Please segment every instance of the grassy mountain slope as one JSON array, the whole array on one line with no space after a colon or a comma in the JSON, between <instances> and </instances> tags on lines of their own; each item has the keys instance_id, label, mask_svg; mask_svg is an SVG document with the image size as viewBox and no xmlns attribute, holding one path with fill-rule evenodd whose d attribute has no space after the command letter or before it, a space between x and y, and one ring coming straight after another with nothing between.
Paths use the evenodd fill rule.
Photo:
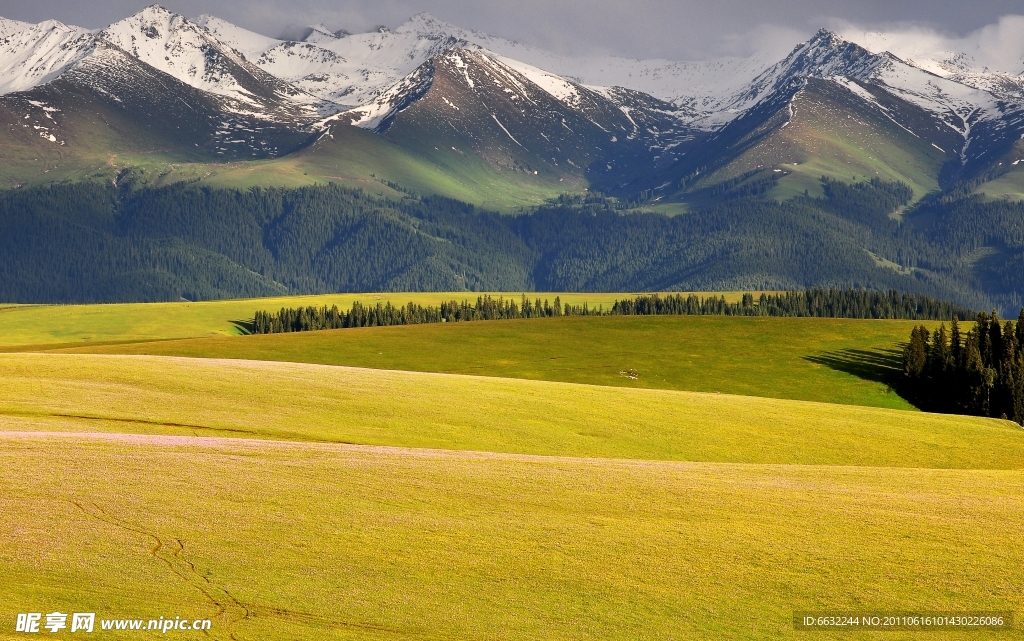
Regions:
<instances>
[{"instance_id":1,"label":"grassy mountain slope","mask_svg":"<svg viewBox=\"0 0 1024 641\"><path fill-rule=\"evenodd\" d=\"M503 171L489 164L476 154L447 149L442 152L414 138L400 141L349 125L337 124L331 127L329 135L322 138L310 147L290 157L268 164L265 171L273 174L283 167L333 180L351 181L384 180L393 182L422 194L437 194L499 211L507 211L533 206L567 191L579 191L580 185L566 185L548 175L542 177L522 172Z\"/></svg>"},{"instance_id":2,"label":"grassy mountain slope","mask_svg":"<svg viewBox=\"0 0 1024 641\"><path fill-rule=\"evenodd\" d=\"M368 131L348 126L335 126L327 136L288 123L278 124L228 112L211 95L198 91L110 46L57 80L29 91L0 96L0 187L87 180L104 181L130 174L138 185L159 186L185 181L196 181L218 187L280 186L293 187L332 182L398 196L388 182L425 194L437 194L503 211L533 205L580 185L561 185L556 179L510 174L493 168L476 155L444 158L427 153L412 141L400 146Z\"/></svg>"},{"instance_id":3,"label":"grassy mountain slope","mask_svg":"<svg viewBox=\"0 0 1024 641\"><path fill-rule=\"evenodd\" d=\"M792 88L790 95L782 94L727 126L709 141L710 156L689 162L701 165L695 169L684 167L683 188L674 198L693 205L705 204L752 187L772 198L787 199L806 191L813 196L821 195L821 176L848 182L861 182L873 178L909 184L916 199L938 188L942 166L952 158L957 135L918 108L892 98L876 88L848 81L848 87L831 80L810 78ZM891 115L895 114L905 127L893 121Z\"/></svg>"},{"instance_id":4,"label":"grassy mountain slope","mask_svg":"<svg viewBox=\"0 0 1024 641\"><path fill-rule=\"evenodd\" d=\"M559 184L510 176L492 169L473 156L442 163L391 142L371 132L348 126L334 128L332 135L282 158L258 160L223 160L196 145L206 138L193 128L183 138L176 124L171 131L143 125L150 119L136 119L95 96L78 90L49 88L43 91L0 98L0 180L5 187L67 181L106 181L130 174L138 185L156 187L182 182L196 182L222 188L246 188L254 186L300 187L315 184L335 183L400 197L388 182L425 194L442 195L494 209L507 210L534 205L567 190ZM28 101L40 102L61 111L45 111ZM54 135L58 142L52 142L39 134Z\"/></svg>"},{"instance_id":5,"label":"grassy mountain slope","mask_svg":"<svg viewBox=\"0 0 1024 641\"><path fill-rule=\"evenodd\" d=\"M1024 138L1015 142L1007 152L990 160L988 170L968 185L970 190L989 199L1005 199L1017 201L1024 201Z\"/></svg>"}]
</instances>

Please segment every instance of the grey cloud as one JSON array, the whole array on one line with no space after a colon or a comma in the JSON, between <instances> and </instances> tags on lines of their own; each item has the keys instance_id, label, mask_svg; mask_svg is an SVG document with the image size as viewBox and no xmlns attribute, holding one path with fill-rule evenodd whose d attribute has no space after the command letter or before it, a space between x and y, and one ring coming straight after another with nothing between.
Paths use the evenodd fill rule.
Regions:
<instances>
[{"instance_id":1,"label":"grey cloud","mask_svg":"<svg viewBox=\"0 0 1024 641\"><path fill-rule=\"evenodd\" d=\"M571 0L510 0L496 3L471 0L163 0L165 6L193 18L205 12L273 37L289 28L321 22L332 28L359 32L379 24L394 26L422 10L448 22L567 54L607 53L635 57L660 57L672 59L699 59L727 54L742 55L765 49L783 53L822 25L861 25L864 30L895 24L908 25L955 39L997 21L1001 15L1021 12L1020 0L983 0L970 2L935 0ZM96 29L135 12L149 3L145 0L92 0L88 2L61 0L0 0L0 16L34 22L51 18Z\"/></svg>"}]
</instances>

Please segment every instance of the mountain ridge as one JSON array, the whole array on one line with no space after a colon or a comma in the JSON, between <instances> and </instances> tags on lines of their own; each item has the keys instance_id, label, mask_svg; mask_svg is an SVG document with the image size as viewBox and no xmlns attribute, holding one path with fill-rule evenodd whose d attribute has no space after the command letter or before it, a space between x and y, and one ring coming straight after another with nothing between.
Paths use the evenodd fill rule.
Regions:
<instances>
[{"instance_id":1,"label":"mountain ridge","mask_svg":"<svg viewBox=\"0 0 1024 641\"><path fill-rule=\"evenodd\" d=\"M931 144L947 157L925 180L914 176L915 192L982 177L1016 180L1016 144L1024 130L1024 111L1012 92L995 94L912 64L887 51L875 52L824 28L780 60L751 59L682 63L598 57L571 75L533 64L526 58L568 68L577 63L516 42L465 30L421 12L396 28L353 34L315 24L293 42L259 35L207 14L191 21L156 4L96 32L48 21L35 26L6 20L0 26L0 102L24 94L24 101L61 77L75 78L88 91L104 91L114 107L132 103L141 89L126 74L118 85L113 68L89 61L110 54L110 46L205 96L198 101L221 115L211 115L209 132L191 145L217 157L284 157L301 151L341 122L372 130L408 153L445 165L436 152L461 146L443 140L454 134L494 173L514 166L547 165L547 179L637 200L688 201L685 192L673 196L673 185L691 184L700 169L738 162L725 156L746 147L705 145L751 125L759 113L770 119L758 127L786 127L789 120L772 117L774 105L793 111L794 87L814 77L850 94L836 103L854 119L867 112L879 114L915 138L934 138L933 126L956 133L958 142L943 133ZM490 116L475 120L476 133L432 101L434 125L427 126L426 109L418 109L420 125L402 126L416 105L430 95L434 72L447 67L450 79L463 75L460 101L477 105ZM578 120L580 133L551 142L554 132L526 112L539 100L565 123ZM176 119L172 102L139 96L148 118ZM870 173L837 158L822 170L827 177ZM290 132L288 144L272 144L262 133L270 129ZM448 64L462 58L473 61L477 80ZM771 162L783 185L792 180L780 157ZM103 69L104 79L89 87L83 69ZM56 136L44 122L31 122L43 140ZM878 166L878 175L908 176L903 170ZM520 141L536 138L532 160L514 157L533 154ZM489 104L504 104L507 124ZM960 61L960 72L981 73L967 62ZM168 91L182 93L174 82L163 80ZM625 73L627 84L594 81L620 79ZM496 81L501 88L484 99ZM649 86L661 86L655 94L644 91ZM500 151L508 143L521 149ZM567 148L588 151L566 155Z\"/></svg>"}]
</instances>

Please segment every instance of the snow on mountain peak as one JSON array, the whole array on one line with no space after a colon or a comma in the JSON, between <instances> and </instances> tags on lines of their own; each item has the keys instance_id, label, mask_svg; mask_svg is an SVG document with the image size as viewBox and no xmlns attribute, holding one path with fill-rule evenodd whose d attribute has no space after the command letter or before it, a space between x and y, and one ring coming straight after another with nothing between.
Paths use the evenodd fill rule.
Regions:
<instances>
[{"instance_id":1,"label":"snow on mountain peak","mask_svg":"<svg viewBox=\"0 0 1024 641\"><path fill-rule=\"evenodd\" d=\"M580 100L579 91L574 84L561 77L533 66L507 57L497 56L498 61L517 72L555 98L564 104L573 107L577 106Z\"/></svg>"},{"instance_id":2,"label":"snow on mountain peak","mask_svg":"<svg viewBox=\"0 0 1024 641\"><path fill-rule=\"evenodd\" d=\"M241 53L250 61L255 60L262 52L275 45L281 41L245 29L211 15L204 14L195 19L195 24L203 28L219 41Z\"/></svg>"},{"instance_id":3,"label":"snow on mountain peak","mask_svg":"<svg viewBox=\"0 0 1024 641\"><path fill-rule=\"evenodd\" d=\"M395 33L413 33L425 35L451 35L458 36L467 31L442 20L426 12L421 12L411 17L395 29Z\"/></svg>"},{"instance_id":4,"label":"snow on mountain peak","mask_svg":"<svg viewBox=\"0 0 1024 641\"><path fill-rule=\"evenodd\" d=\"M909 64L935 75L990 92L1004 99L1019 100L1024 97L1024 16L1004 16L998 22L962 36L950 36L920 27L899 28L891 31L861 30L851 27L843 31L844 37L861 45L873 53L888 52Z\"/></svg>"},{"instance_id":5,"label":"snow on mountain peak","mask_svg":"<svg viewBox=\"0 0 1024 641\"><path fill-rule=\"evenodd\" d=\"M22 31L31 27L31 23L27 23L0 17L0 39L6 38L18 32Z\"/></svg>"},{"instance_id":6,"label":"snow on mountain peak","mask_svg":"<svg viewBox=\"0 0 1024 641\"><path fill-rule=\"evenodd\" d=\"M92 52L96 44L91 33L84 28L65 25L53 19L34 25L7 20L0 29L9 29L6 35L0 36L0 94L27 90L55 79Z\"/></svg>"},{"instance_id":7,"label":"snow on mountain peak","mask_svg":"<svg viewBox=\"0 0 1024 641\"><path fill-rule=\"evenodd\" d=\"M308 28L309 31L302 40L304 42L315 43L330 42L339 39L339 36L321 23L320 24L314 25Z\"/></svg>"},{"instance_id":8,"label":"snow on mountain peak","mask_svg":"<svg viewBox=\"0 0 1024 641\"><path fill-rule=\"evenodd\" d=\"M836 33L826 28L820 28L810 40L806 44L811 47L820 47L818 46L832 47L840 45L846 42L843 38Z\"/></svg>"},{"instance_id":9,"label":"snow on mountain peak","mask_svg":"<svg viewBox=\"0 0 1024 641\"><path fill-rule=\"evenodd\" d=\"M172 12L159 5L152 5L138 13L111 25L97 34L102 39L116 46L145 63L189 85L211 93L250 102L250 95L232 75L230 62L243 66L245 61L234 49L219 42L210 32L180 15Z\"/></svg>"},{"instance_id":10,"label":"snow on mountain peak","mask_svg":"<svg viewBox=\"0 0 1024 641\"><path fill-rule=\"evenodd\" d=\"M96 33L50 21L36 26L0 18L0 93L27 89L56 78L94 51L98 40L106 41L143 62L195 88L230 99L256 112L270 105L316 105L321 115L364 107L360 115L362 126L385 126L400 94L423 88L426 78L409 78L428 61L458 49L487 52L488 59L514 70L568 107L577 104L584 87L624 87L672 103L687 113L686 125L708 130L718 129L779 90L808 77L877 83L904 99L935 113L956 129L967 131L966 117L983 118L998 111L995 99L1024 99L1024 76L1003 71L991 72L978 61L992 58L981 35L970 50L941 48L946 41L918 39L906 44L888 34L851 34L822 29L780 61L761 55L696 62L627 59L611 56L566 57L539 48L452 25L428 13L418 13L392 31L385 28L358 34L332 30L321 23L308 28L301 41L281 40L254 33L213 16L201 15L194 22L156 3ZM1024 19L1000 22L1001 59L1009 60L1024 28ZM1024 43L1015 68L1024 72Z\"/></svg>"}]
</instances>

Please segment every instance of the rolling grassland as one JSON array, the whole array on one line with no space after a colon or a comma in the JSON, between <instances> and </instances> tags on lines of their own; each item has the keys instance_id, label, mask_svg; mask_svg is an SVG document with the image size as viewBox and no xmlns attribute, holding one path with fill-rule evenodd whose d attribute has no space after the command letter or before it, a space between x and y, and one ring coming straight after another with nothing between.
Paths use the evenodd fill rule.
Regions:
<instances>
[{"instance_id":1,"label":"rolling grassland","mask_svg":"<svg viewBox=\"0 0 1024 641\"><path fill-rule=\"evenodd\" d=\"M0 313L7 352L0 356L0 639L27 638L12 631L18 612L95 612L98 619L211 619L207 638L238 641L360 639L792 639L792 613L805 610L1023 610L1024 430L1008 421L917 412L885 387L886 373L912 322L730 317L577 317L338 330L295 334L132 341L236 331L231 315L299 302L289 299L194 304L8 308ZM911 639L921 633L817 633L815 639ZM96 631L97 639L132 639L155 633ZM133 354L58 353L74 340L77 351L137 351ZM204 638L200 633L177 631L167 638ZM942 634L928 638L976 638L978 634ZM348 304L340 297L310 303Z\"/></svg>"},{"instance_id":2,"label":"rolling grassland","mask_svg":"<svg viewBox=\"0 0 1024 641\"><path fill-rule=\"evenodd\" d=\"M996 469L1024 468L1024 430L1008 421L845 405L665 390L633 389L539 381L268 362L140 356L0 354L0 414L9 430L80 431L229 436L542 455L740 463Z\"/></svg>"},{"instance_id":3,"label":"rolling grassland","mask_svg":"<svg viewBox=\"0 0 1024 641\"><path fill-rule=\"evenodd\" d=\"M185 437L0 434L0 533L0 581L5 589L3 620L13 621L17 609L97 612L99 618L211 618L209 638L242 640L405 639L802 639L790 626L794 609L978 610L1021 610L1024 554L1018 535L1024 526L1024 473L1017 471L649 462ZM815 639L920 639L920 633L845 633L812 633ZM154 634L105 632L97 638L126 639ZM198 634L177 632L166 638L201 638ZM970 633L928 638L978 638Z\"/></svg>"},{"instance_id":4,"label":"rolling grassland","mask_svg":"<svg viewBox=\"0 0 1024 641\"><path fill-rule=\"evenodd\" d=\"M286 361L570 382L622 387L688 390L906 409L914 409L890 388L891 379L900 377L900 345L906 341L915 322L837 319L698 316L630 316L622 317L578 317L347 329L328 331L86 347L75 351Z\"/></svg>"}]
</instances>

